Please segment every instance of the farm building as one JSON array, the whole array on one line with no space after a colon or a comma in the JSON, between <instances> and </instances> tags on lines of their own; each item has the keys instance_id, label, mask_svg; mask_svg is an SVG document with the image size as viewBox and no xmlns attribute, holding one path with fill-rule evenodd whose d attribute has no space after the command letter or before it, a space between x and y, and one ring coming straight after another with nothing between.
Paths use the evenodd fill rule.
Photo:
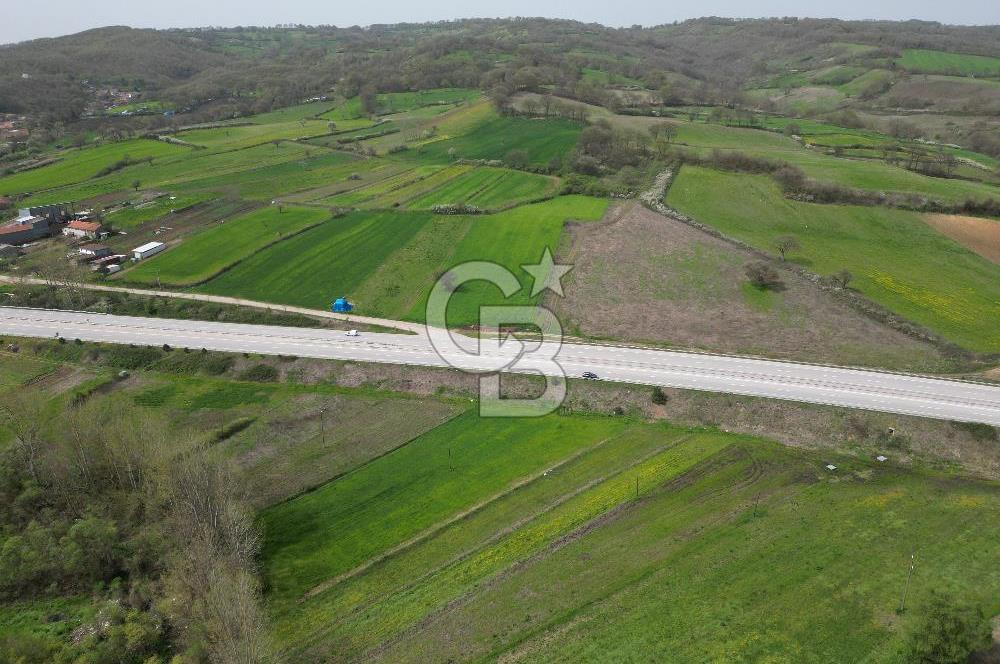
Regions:
<instances>
[{"instance_id":1,"label":"farm building","mask_svg":"<svg viewBox=\"0 0 1000 664\"><path fill-rule=\"evenodd\" d=\"M24 217L46 217L51 223L60 222L67 218L68 210L72 205L69 203L58 203L46 205L19 209L19 216Z\"/></svg>"},{"instance_id":2,"label":"farm building","mask_svg":"<svg viewBox=\"0 0 1000 664\"><path fill-rule=\"evenodd\" d=\"M27 215L23 214L10 223L0 227L0 243L15 245L24 244L52 235L52 228L48 217Z\"/></svg>"},{"instance_id":3,"label":"farm building","mask_svg":"<svg viewBox=\"0 0 1000 664\"><path fill-rule=\"evenodd\" d=\"M94 260L90 264L92 270L104 273L109 273L117 271L121 269L119 264L123 256L111 254Z\"/></svg>"},{"instance_id":4,"label":"farm building","mask_svg":"<svg viewBox=\"0 0 1000 664\"><path fill-rule=\"evenodd\" d=\"M150 242L133 249L132 254L132 260L139 261L147 258L161 252L166 249L166 244L159 242Z\"/></svg>"},{"instance_id":5,"label":"farm building","mask_svg":"<svg viewBox=\"0 0 1000 664\"><path fill-rule=\"evenodd\" d=\"M95 239L106 235L103 226L98 222L78 220L72 220L63 229L63 234L67 236Z\"/></svg>"},{"instance_id":6,"label":"farm building","mask_svg":"<svg viewBox=\"0 0 1000 664\"><path fill-rule=\"evenodd\" d=\"M105 245L93 244L88 244L80 247L79 252L82 256L91 259L103 258L111 255L112 253L111 249Z\"/></svg>"}]
</instances>

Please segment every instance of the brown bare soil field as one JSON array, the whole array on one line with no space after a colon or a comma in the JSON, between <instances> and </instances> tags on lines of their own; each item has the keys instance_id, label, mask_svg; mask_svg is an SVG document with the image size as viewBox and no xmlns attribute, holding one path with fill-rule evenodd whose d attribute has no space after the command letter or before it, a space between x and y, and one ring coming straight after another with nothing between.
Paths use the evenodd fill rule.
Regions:
<instances>
[{"instance_id":1,"label":"brown bare soil field","mask_svg":"<svg viewBox=\"0 0 1000 664\"><path fill-rule=\"evenodd\" d=\"M559 315L568 333L586 337L663 344L686 348L816 362L928 371L945 370L949 364L935 348L874 321L795 273L782 270L783 291L760 291L748 285L744 266L755 259L750 253L689 226L629 202L611 213L603 222L570 226L560 261L576 265L564 283L565 298L552 297L548 303Z\"/></svg>"},{"instance_id":2,"label":"brown bare soil field","mask_svg":"<svg viewBox=\"0 0 1000 664\"><path fill-rule=\"evenodd\" d=\"M939 214L926 214L923 218L933 228L990 261L996 264L1000 264L1000 221L970 216Z\"/></svg>"}]
</instances>

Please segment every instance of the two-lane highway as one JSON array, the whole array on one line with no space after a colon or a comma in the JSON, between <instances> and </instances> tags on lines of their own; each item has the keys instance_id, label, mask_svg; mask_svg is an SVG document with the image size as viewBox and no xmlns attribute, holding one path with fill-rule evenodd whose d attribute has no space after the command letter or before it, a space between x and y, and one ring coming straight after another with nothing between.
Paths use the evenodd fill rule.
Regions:
<instances>
[{"instance_id":1,"label":"two-lane highway","mask_svg":"<svg viewBox=\"0 0 1000 664\"><path fill-rule=\"evenodd\" d=\"M604 380L738 394L857 408L951 420L977 422L1000 426L1000 386L901 374L727 356L587 344L564 344L555 358L570 378L591 370ZM476 366L489 364L487 356L480 362L457 351L438 354L426 335L368 333L348 338L342 331L136 317L0 307L0 335L51 338L58 334L69 339L141 345L204 348L212 350L428 366ZM513 371L557 373L527 356ZM463 345L475 344L466 338Z\"/></svg>"}]
</instances>

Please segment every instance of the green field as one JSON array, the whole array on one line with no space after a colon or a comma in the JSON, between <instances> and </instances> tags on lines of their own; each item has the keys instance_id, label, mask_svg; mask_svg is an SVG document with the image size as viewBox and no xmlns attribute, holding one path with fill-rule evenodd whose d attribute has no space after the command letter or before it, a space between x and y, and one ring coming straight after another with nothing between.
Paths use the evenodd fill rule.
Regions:
<instances>
[{"instance_id":1,"label":"green field","mask_svg":"<svg viewBox=\"0 0 1000 664\"><path fill-rule=\"evenodd\" d=\"M463 203L486 209L498 207L543 196L554 192L557 180L546 178L538 175L511 170L487 167L480 167L470 172L466 172L425 194L409 201L406 206L411 209L426 209L437 205Z\"/></svg>"},{"instance_id":2,"label":"green field","mask_svg":"<svg viewBox=\"0 0 1000 664\"><path fill-rule=\"evenodd\" d=\"M180 212L191 207L210 200L213 196L205 191L200 193L182 194L176 196L165 195L148 202L127 206L105 215L105 220L109 225L118 230L130 230L148 221L162 217L169 214L173 211Z\"/></svg>"},{"instance_id":3,"label":"green field","mask_svg":"<svg viewBox=\"0 0 1000 664\"><path fill-rule=\"evenodd\" d=\"M386 198L392 199L397 191L422 187L424 182L429 180L432 184L441 172L445 172L446 179L453 176L454 171L441 166L430 165L412 167L367 185L360 186L324 199L316 201L325 204L342 207L365 207L370 208L387 207L391 205L379 205L378 200Z\"/></svg>"},{"instance_id":4,"label":"green field","mask_svg":"<svg viewBox=\"0 0 1000 664\"><path fill-rule=\"evenodd\" d=\"M396 174L386 173L390 176L317 201L328 205L369 209L386 209L399 208L415 210L430 209L436 205L465 203L486 210L507 206L554 193L559 180L538 175L500 168L482 167L475 168L469 165L435 166L426 165L412 168Z\"/></svg>"},{"instance_id":5,"label":"green field","mask_svg":"<svg viewBox=\"0 0 1000 664\"><path fill-rule=\"evenodd\" d=\"M467 283L454 293L449 304L448 321L458 326L479 323L479 306L484 305L528 305L539 299L530 297L531 279L519 266L537 263L547 246L554 254L558 248L564 225L568 220L595 221L601 219L608 207L608 200L577 196L562 196L545 202L513 208L497 214L474 218L469 230L457 245L445 268L469 261L488 260L502 265L521 278L523 289L505 300L496 286L480 281ZM426 301L425 295L408 314L408 319L423 320Z\"/></svg>"},{"instance_id":6,"label":"green field","mask_svg":"<svg viewBox=\"0 0 1000 664\"><path fill-rule=\"evenodd\" d=\"M258 124L236 125L229 127L221 127L186 131L175 135L177 139L196 145L216 150L238 149L260 145L277 140L286 140L303 139L330 133L327 121L303 120Z\"/></svg>"},{"instance_id":7,"label":"green field","mask_svg":"<svg viewBox=\"0 0 1000 664\"><path fill-rule=\"evenodd\" d=\"M183 286L201 283L215 276L271 244L284 240L320 223L329 217L329 213L321 209L296 207L285 207L282 212L275 206L271 206L231 219L190 236L179 245L143 262L123 275L129 282Z\"/></svg>"},{"instance_id":8,"label":"green field","mask_svg":"<svg viewBox=\"0 0 1000 664\"><path fill-rule=\"evenodd\" d=\"M401 247L427 223L430 215L421 213L372 212L357 212L334 220L279 243L247 259L218 277L199 287L201 292L218 294L325 309L339 296L351 294L395 250ZM359 310L366 305L361 301Z\"/></svg>"},{"instance_id":9,"label":"green field","mask_svg":"<svg viewBox=\"0 0 1000 664\"><path fill-rule=\"evenodd\" d=\"M346 153L318 149L300 159L285 161L268 166L254 167L256 164L247 164L247 170L219 175L211 174L184 182L180 187L185 190L209 190L236 195L249 200L269 201L279 196L346 180L352 173L369 169L377 165L371 161L366 162Z\"/></svg>"},{"instance_id":10,"label":"green field","mask_svg":"<svg viewBox=\"0 0 1000 664\"><path fill-rule=\"evenodd\" d=\"M466 101L471 101L481 96L481 92L473 89L455 88L438 88L411 92L385 93L376 96L377 106L377 114L391 114L410 111L427 106L455 104ZM355 97L321 115L322 119L338 121L356 119L364 116L359 97Z\"/></svg>"},{"instance_id":11,"label":"green field","mask_svg":"<svg viewBox=\"0 0 1000 664\"><path fill-rule=\"evenodd\" d=\"M284 655L297 661L426 661L515 659L529 661L644 661L648 658L685 661L857 661L896 662L909 614L894 619L911 551L918 550L920 573L913 577L908 604L918 605L932 588L956 589L994 613L1000 581L985 524L1000 518L1000 493L995 485L879 466L874 461L786 449L759 439L646 424L627 418L549 416L540 420L481 419L469 412L423 435L406 446L312 492L264 511L264 570L275 637ZM831 461L840 467L834 476L822 466Z\"/></svg>"},{"instance_id":12,"label":"green field","mask_svg":"<svg viewBox=\"0 0 1000 664\"><path fill-rule=\"evenodd\" d=\"M536 204L521 206L491 215L434 217L424 212L355 212L277 244L248 259L197 289L202 292L326 309L337 296L348 295L354 300L359 314L423 320L426 297L437 276L450 267L466 261L489 260L505 266L519 276L527 288L504 302L516 304L529 303L530 280L519 265L538 261L545 247L557 248L565 221L572 219L583 221L601 219L608 201L579 196L564 196ZM478 305L505 301L495 288L479 281L465 285L453 297L448 318L457 324L468 324L478 321Z\"/></svg>"},{"instance_id":13,"label":"green field","mask_svg":"<svg viewBox=\"0 0 1000 664\"><path fill-rule=\"evenodd\" d=\"M796 235L803 248L790 257L814 272L827 275L846 268L856 276L852 286L879 303L969 349L984 352L1000 352L1000 332L994 322L1000 318L1000 268L930 229L916 213L888 208L806 204L785 199L773 181L766 177L724 173L695 167L683 167L669 191L668 202L677 209L736 238L773 253L772 243L777 236L788 234Z\"/></svg>"},{"instance_id":14,"label":"green field","mask_svg":"<svg viewBox=\"0 0 1000 664\"><path fill-rule=\"evenodd\" d=\"M530 164L543 167L554 159L561 159L568 155L575 145L580 132L579 124L560 119L533 119L498 117L494 115L461 135L429 142L419 148L419 154L424 160L449 161L456 159L473 159L502 160L512 150L525 150Z\"/></svg>"},{"instance_id":15,"label":"green field","mask_svg":"<svg viewBox=\"0 0 1000 664\"><path fill-rule=\"evenodd\" d=\"M165 159L191 153L189 148L147 139L134 139L120 142L64 151L55 155L58 161L49 165L0 178L0 194L7 195L41 191L81 182L96 177L100 171L127 157L134 162L148 158L154 158L154 165ZM143 165L125 170L147 167Z\"/></svg>"},{"instance_id":16,"label":"green field","mask_svg":"<svg viewBox=\"0 0 1000 664\"><path fill-rule=\"evenodd\" d=\"M902 56L895 61L900 67L916 73L970 75L993 77L1000 77L1000 58L946 52L922 49L904 49Z\"/></svg>"}]
</instances>

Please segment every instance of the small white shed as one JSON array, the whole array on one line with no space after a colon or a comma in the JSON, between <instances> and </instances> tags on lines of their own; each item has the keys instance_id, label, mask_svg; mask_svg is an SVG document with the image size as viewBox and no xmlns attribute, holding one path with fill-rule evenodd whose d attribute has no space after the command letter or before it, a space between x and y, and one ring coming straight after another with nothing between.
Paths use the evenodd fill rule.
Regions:
<instances>
[{"instance_id":1,"label":"small white shed","mask_svg":"<svg viewBox=\"0 0 1000 664\"><path fill-rule=\"evenodd\" d=\"M150 242L133 249L132 254L133 260L138 261L152 256L166 249L166 244L161 242Z\"/></svg>"}]
</instances>

